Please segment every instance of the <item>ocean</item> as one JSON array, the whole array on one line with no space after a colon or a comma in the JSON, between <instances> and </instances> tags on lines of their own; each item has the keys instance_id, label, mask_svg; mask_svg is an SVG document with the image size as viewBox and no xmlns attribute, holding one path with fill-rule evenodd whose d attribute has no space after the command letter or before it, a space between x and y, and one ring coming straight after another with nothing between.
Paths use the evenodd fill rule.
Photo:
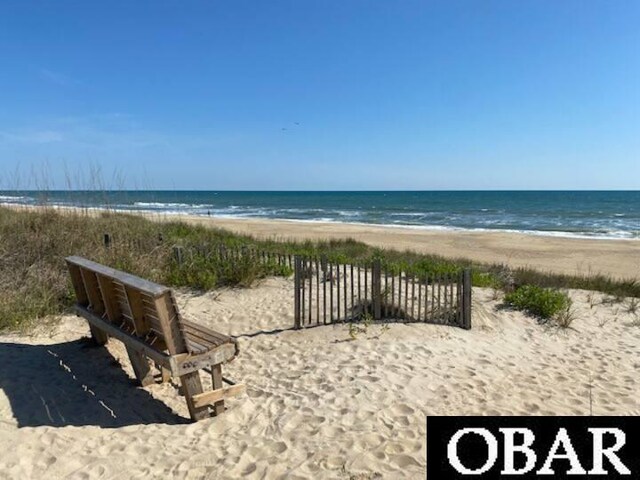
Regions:
<instances>
[{"instance_id":1,"label":"ocean","mask_svg":"<svg viewBox=\"0 0 640 480\"><path fill-rule=\"evenodd\" d=\"M399 226L418 229L499 231L520 232L544 235L620 239L640 239L640 191L450 191L300 192L200 191L58 191L36 192L0 191L0 204L18 204L35 205L44 203L56 206L72 206L88 208L108 208L124 211L142 211L170 215L192 215L235 218L283 219L308 222L339 222Z\"/></svg>"}]
</instances>

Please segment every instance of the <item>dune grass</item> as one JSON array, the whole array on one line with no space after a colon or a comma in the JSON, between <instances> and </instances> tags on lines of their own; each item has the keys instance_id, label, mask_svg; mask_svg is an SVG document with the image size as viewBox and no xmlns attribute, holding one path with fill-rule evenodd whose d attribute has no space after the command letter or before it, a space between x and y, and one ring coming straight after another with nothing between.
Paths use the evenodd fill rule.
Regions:
<instances>
[{"instance_id":1,"label":"dune grass","mask_svg":"<svg viewBox=\"0 0 640 480\"><path fill-rule=\"evenodd\" d=\"M602 291L617 298L640 297L640 284L634 280L622 281L604 276L574 276L547 274L528 269L509 269L501 265L476 264L464 259L454 260L412 252L378 249L352 239L317 242L263 241L221 230L174 221L153 221L140 216L109 212L98 213L78 210L61 213L53 208L23 209L0 207L0 330L27 329L41 319L67 311L74 299L64 260L67 255L78 255L171 286L208 290L224 286L250 286L258 279L273 275L287 276L293 272L282 265L217 258L199 254L197 248L206 245L246 246L283 254L326 255L330 261L357 263L379 258L387 268L420 276L457 272L466 267L472 267L474 286L494 287L509 291L522 285L534 285L546 288L574 288ZM179 245L192 252L183 264L177 265L173 255L173 247ZM110 248L104 247L104 233L111 235L112 241Z\"/></svg>"},{"instance_id":2,"label":"dune grass","mask_svg":"<svg viewBox=\"0 0 640 480\"><path fill-rule=\"evenodd\" d=\"M556 289L544 288L534 285L524 285L505 295L505 302L517 309L526 311L535 316L543 320L547 320L556 318L561 314L569 310L571 306L571 300L567 294Z\"/></svg>"}]
</instances>

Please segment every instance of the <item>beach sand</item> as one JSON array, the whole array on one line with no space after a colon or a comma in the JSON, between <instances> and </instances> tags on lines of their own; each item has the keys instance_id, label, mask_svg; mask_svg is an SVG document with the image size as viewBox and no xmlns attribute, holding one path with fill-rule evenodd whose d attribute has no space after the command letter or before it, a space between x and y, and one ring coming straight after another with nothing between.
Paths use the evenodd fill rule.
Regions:
<instances>
[{"instance_id":1,"label":"beach sand","mask_svg":"<svg viewBox=\"0 0 640 480\"><path fill-rule=\"evenodd\" d=\"M300 222L281 220L235 219L192 216L168 216L148 215L148 217L163 221L179 218L191 223L213 226L266 239L318 240L352 238L374 246L399 250L408 250L454 258L465 258L479 262L508 264L513 267L530 267L540 271L575 275L594 275L600 273L618 278L640 279L640 240L618 240L560 237L519 233L506 233L494 231L443 231L370 225L314 222Z\"/></svg>"},{"instance_id":2,"label":"beach sand","mask_svg":"<svg viewBox=\"0 0 640 480\"><path fill-rule=\"evenodd\" d=\"M192 424L186 422L186 405L171 384L157 384L143 389L132 384L132 372L121 343L112 340L107 348L89 347L79 339L89 334L85 322L70 316L56 326L39 329L34 335L0 335L0 478L190 478L330 478L425 478L426 417L430 415L589 415L640 415L640 319L622 304L607 302L604 295L571 290L577 317L568 331L541 325L528 316L501 307L490 290L474 289L473 330L467 331L448 326L391 324L387 332L378 324L352 342L344 325L269 333L293 325L292 279L267 279L254 289L233 289L198 295L183 292L178 295L179 306L188 316L221 332L239 336L240 355L225 368L225 376L247 385L247 393L226 402L229 410L219 417Z\"/></svg>"}]
</instances>

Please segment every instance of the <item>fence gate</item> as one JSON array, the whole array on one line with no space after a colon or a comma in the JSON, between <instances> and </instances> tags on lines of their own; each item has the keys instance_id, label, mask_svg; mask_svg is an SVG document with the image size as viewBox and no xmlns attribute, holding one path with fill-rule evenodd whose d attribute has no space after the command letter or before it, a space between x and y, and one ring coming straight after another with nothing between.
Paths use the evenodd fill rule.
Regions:
<instances>
[{"instance_id":1,"label":"fence gate","mask_svg":"<svg viewBox=\"0 0 640 480\"><path fill-rule=\"evenodd\" d=\"M360 265L333 263L324 258L313 258L296 256L294 260L294 272L295 292L294 297L295 327L357 321L366 319L377 320L386 319L407 322L419 322L457 326L466 329L471 329L471 271L466 269L457 274L448 274L429 276L415 276L382 267L380 261L376 260Z\"/></svg>"}]
</instances>

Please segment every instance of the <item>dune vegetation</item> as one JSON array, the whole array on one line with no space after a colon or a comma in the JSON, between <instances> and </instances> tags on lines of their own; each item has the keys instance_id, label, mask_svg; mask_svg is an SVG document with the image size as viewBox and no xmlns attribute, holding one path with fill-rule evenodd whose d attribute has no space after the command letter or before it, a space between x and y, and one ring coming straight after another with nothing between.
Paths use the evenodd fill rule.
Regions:
<instances>
[{"instance_id":1,"label":"dune vegetation","mask_svg":"<svg viewBox=\"0 0 640 480\"><path fill-rule=\"evenodd\" d=\"M573 276L550 274L529 269L510 269L502 265L477 264L463 259L454 260L404 251L382 250L351 239L321 242L264 241L218 229L188 224L177 219L158 221L140 216L107 211L67 210L0 207L0 330L28 329L34 322L66 312L73 303L73 293L64 262L65 256L78 255L171 286L189 288L202 291L223 287L249 287L258 279L273 275L287 276L292 274L290 267L273 262L255 262L248 258L225 258L203 254L203 246L247 247L282 254L318 256L325 254L330 261L360 263L379 257L387 268L419 276L458 272L461 268L472 267L474 286L489 287L510 292L523 285L532 285L547 289L584 289L604 292L616 298L640 297L640 284L633 280L623 281L604 276ZM187 254L182 262L177 262L174 253L175 246L181 246ZM109 247L105 246L104 235L109 234Z\"/></svg>"}]
</instances>

